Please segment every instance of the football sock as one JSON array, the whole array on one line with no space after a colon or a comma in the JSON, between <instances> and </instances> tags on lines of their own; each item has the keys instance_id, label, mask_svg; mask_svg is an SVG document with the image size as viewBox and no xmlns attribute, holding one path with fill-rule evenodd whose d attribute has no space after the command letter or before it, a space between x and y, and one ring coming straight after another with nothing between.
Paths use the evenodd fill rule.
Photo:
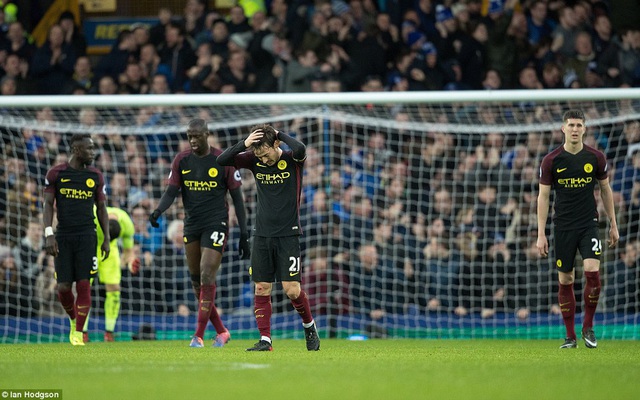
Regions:
<instances>
[{"instance_id":1,"label":"football sock","mask_svg":"<svg viewBox=\"0 0 640 400\"><path fill-rule=\"evenodd\" d=\"M210 318L213 306L213 302L215 289L215 285L202 285L200 289L199 303L197 321L197 327L196 331L195 336L202 338L204 337L204 333Z\"/></svg>"},{"instance_id":2,"label":"football sock","mask_svg":"<svg viewBox=\"0 0 640 400\"><path fill-rule=\"evenodd\" d=\"M62 292L58 291L58 298L63 308L68 315L70 319L75 320L76 318L75 308L74 304L75 300L72 290L68 290L70 291Z\"/></svg>"},{"instance_id":3,"label":"football sock","mask_svg":"<svg viewBox=\"0 0 640 400\"><path fill-rule=\"evenodd\" d=\"M105 308L105 330L109 332L114 332L117 320L119 315L120 305L120 291L114 291L110 292L106 292L106 296L104 308Z\"/></svg>"},{"instance_id":4,"label":"football sock","mask_svg":"<svg viewBox=\"0 0 640 400\"><path fill-rule=\"evenodd\" d=\"M90 312L88 312L85 321L83 328L84 333L85 332L88 332L88 329L90 317ZM94 278L90 278L89 283L90 281L90 286L93 287L93 284Z\"/></svg>"},{"instance_id":5,"label":"football sock","mask_svg":"<svg viewBox=\"0 0 640 400\"><path fill-rule=\"evenodd\" d=\"M76 317L77 321L76 330L82 332L86 319L90 310L91 302L90 284L88 280L82 280L76 282L76 289L77 293L76 306L77 315Z\"/></svg>"},{"instance_id":6,"label":"football sock","mask_svg":"<svg viewBox=\"0 0 640 400\"><path fill-rule=\"evenodd\" d=\"M84 332L88 332L88 329L90 317L90 313L91 312L87 313L87 317L86 317L83 329Z\"/></svg>"},{"instance_id":7,"label":"football sock","mask_svg":"<svg viewBox=\"0 0 640 400\"><path fill-rule=\"evenodd\" d=\"M575 325L575 316L576 302L572 283L567 285L559 284L558 299L568 338L576 340Z\"/></svg>"},{"instance_id":8,"label":"football sock","mask_svg":"<svg viewBox=\"0 0 640 400\"><path fill-rule=\"evenodd\" d=\"M308 299L305 292L302 289L297 299L292 299L291 302L293 306L300 316L305 324L310 324L313 320Z\"/></svg>"},{"instance_id":9,"label":"football sock","mask_svg":"<svg viewBox=\"0 0 640 400\"><path fill-rule=\"evenodd\" d=\"M583 324L583 330L592 329L594 316L598 304L601 287L600 276L599 271L593 271L589 272L585 272L586 282L583 296L584 300L585 314Z\"/></svg>"},{"instance_id":10,"label":"football sock","mask_svg":"<svg viewBox=\"0 0 640 400\"><path fill-rule=\"evenodd\" d=\"M271 338L270 329L270 322L272 313L272 309L271 296L254 296L254 313L258 328L261 336Z\"/></svg>"},{"instance_id":11,"label":"football sock","mask_svg":"<svg viewBox=\"0 0 640 400\"><path fill-rule=\"evenodd\" d=\"M215 329L218 334L225 332L227 330L218 313L215 303L216 286L215 283L212 287L212 304L211 311L209 319L212 323Z\"/></svg>"}]
</instances>

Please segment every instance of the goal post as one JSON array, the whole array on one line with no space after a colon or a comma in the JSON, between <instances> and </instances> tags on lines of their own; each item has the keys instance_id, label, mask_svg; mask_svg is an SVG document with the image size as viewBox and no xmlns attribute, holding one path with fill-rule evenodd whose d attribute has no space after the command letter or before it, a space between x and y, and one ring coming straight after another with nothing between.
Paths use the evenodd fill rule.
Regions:
<instances>
[{"instance_id":1,"label":"goal post","mask_svg":"<svg viewBox=\"0 0 640 400\"><path fill-rule=\"evenodd\" d=\"M136 251L143 263L138 276L123 272L120 318L115 329L120 340L130 339L143 325L152 325L161 339L188 339L195 328L196 304L180 243L179 228L184 212L179 198L163 216L160 229L151 228L146 220L165 188L171 159L187 145L185 131L190 118L204 118L209 124L212 145L225 148L248 136L250 126L264 122L293 134L307 145L301 203L303 288L308 293L321 334L330 337L495 337L561 338L564 330L557 306L557 276L550 259L540 259L535 252L537 177L541 157L562 143L562 113L576 107L586 112L587 143L602 150L607 156L621 238L620 246L604 251L601 272L603 286L596 320L601 338L638 339L640 320L639 234L640 195L640 89L331 93L202 95L23 96L0 97L0 135L2 139L0 186L0 322L4 342L44 342L65 340L68 324L56 298L51 258L42 254L42 192L45 172L54 164L68 159L68 140L73 133L91 133L97 146L96 166L105 174L109 205L123 208L132 216L136 229ZM248 262L238 259L238 231L231 208L231 234L218 275L216 303L235 338L254 338L257 332L253 318L253 299ZM277 283L273 294L273 330L276 337L303 337L299 319ZM95 282L90 330L94 336L104 329L104 286ZM256 191L251 174L241 171L250 226L254 220ZM576 292L580 312L583 286L582 269L577 267ZM609 227L599 201L603 244Z\"/></svg>"}]
</instances>

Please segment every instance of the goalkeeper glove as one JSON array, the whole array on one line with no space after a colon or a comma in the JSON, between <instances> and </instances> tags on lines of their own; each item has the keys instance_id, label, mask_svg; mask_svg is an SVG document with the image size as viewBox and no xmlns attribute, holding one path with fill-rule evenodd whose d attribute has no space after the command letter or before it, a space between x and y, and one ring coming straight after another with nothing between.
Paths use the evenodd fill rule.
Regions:
<instances>
[{"instance_id":1,"label":"goalkeeper glove","mask_svg":"<svg viewBox=\"0 0 640 400\"><path fill-rule=\"evenodd\" d=\"M129 265L129 269L132 275L136 275L139 273L140 265L141 263L139 258L135 258Z\"/></svg>"},{"instance_id":2,"label":"goalkeeper glove","mask_svg":"<svg viewBox=\"0 0 640 400\"><path fill-rule=\"evenodd\" d=\"M246 233L240 235L239 246L239 254L241 259L244 260L250 259L251 252L250 248L249 239L248 235Z\"/></svg>"},{"instance_id":3,"label":"goalkeeper glove","mask_svg":"<svg viewBox=\"0 0 640 400\"><path fill-rule=\"evenodd\" d=\"M157 221L161 214L161 212L157 209L156 208L149 216L149 221L154 228L158 228L159 227L159 223Z\"/></svg>"}]
</instances>

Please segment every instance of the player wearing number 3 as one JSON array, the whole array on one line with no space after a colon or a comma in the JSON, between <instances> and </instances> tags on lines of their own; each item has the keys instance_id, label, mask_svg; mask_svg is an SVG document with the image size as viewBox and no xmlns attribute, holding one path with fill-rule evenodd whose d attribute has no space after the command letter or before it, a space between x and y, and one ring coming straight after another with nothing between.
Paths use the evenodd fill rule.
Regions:
<instances>
[{"instance_id":1,"label":"player wearing number 3","mask_svg":"<svg viewBox=\"0 0 640 400\"><path fill-rule=\"evenodd\" d=\"M249 351L272 351L270 318L272 313L271 295L272 284L275 280L282 282L283 289L302 319L305 332L306 346L309 351L319 351L320 342L307 297L300 285L301 273L299 236L301 232L299 217L301 188L303 167L306 156L306 149L304 144L282 132L278 132L271 125L259 125L252 128L250 134L246 139L227 149L217 158L220 165L230 165L251 170L255 178L257 193L257 207L253 241L250 273L255 284L254 312L261 338ZM290 147L291 151L283 151L279 146L281 141Z\"/></svg>"},{"instance_id":2,"label":"player wearing number 3","mask_svg":"<svg viewBox=\"0 0 640 400\"><path fill-rule=\"evenodd\" d=\"M239 253L242 259L249 259L250 253L246 223L246 215L242 196L240 174L232 167L221 167L215 159L222 151L209 145L207 139L209 132L206 122L202 119L193 119L188 123L187 136L191 149L179 153L172 162L167 188L161 198L157 208L148 218L153 227L160 226L157 221L161 214L168 209L180 191L185 209L184 233L185 251L193 288L199 302L196 331L190 344L191 347L203 347L204 332L210 320L217 332L213 345L218 348L224 346L230 338L230 334L224 325L214 304L216 287L216 275L219 268L229 232L228 207L226 200L227 190L231 194L240 229Z\"/></svg>"},{"instance_id":3,"label":"player wearing number 3","mask_svg":"<svg viewBox=\"0 0 640 400\"><path fill-rule=\"evenodd\" d=\"M594 194L594 188L598 182L605 211L610 221L608 245L612 248L617 244L619 237L611 188L609 184L607 160L602 152L582 143L586 130L584 113L579 110L569 110L564 114L562 129L564 136L564 143L544 157L540 168L539 191L537 211L538 232L537 247L541 256L548 256L549 248L545 230L549 209L549 199L551 188L555 190L554 240L555 258L554 264L558 272L559 284L558 299L567 333L565 341L561 348L577 348L575 328L576 301L573 288L575 278L574 261L578 250L583 259L586 282L584 289L584 308L585 312L582 329L582 337L587 348L597 348L597 342L593 328L593 319L598 303L601 286L599 271L602 246L599 236L597 203Z\"/></svg>"}]
</instances>

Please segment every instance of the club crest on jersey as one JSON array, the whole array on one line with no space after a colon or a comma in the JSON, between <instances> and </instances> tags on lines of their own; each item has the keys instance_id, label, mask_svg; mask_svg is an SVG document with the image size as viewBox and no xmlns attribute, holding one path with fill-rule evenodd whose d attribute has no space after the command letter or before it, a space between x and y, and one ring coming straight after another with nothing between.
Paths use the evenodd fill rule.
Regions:
<instances>
[{"instance_id":1,"label":"club crest on jersey","mask_svg":"<svg viewBox=\"0 0 640 400\"><path fill-rule=\"evenodd\" d=\"M210 168L208 172L208 175L213 178L217 177L218 175L218 170L215 168Z\"/></svg>"},{"instance_id":2,"label":"club crest on jersey","mask_svg":"<svg viewBox=\"0 0 640 400\"><path fill-rule=\"evenodd\" d=\"M284 160L280 160L277 165L277 168L281 170L282 170L286 169L287 165L287 162Z\"/></svg>"},{"instance_id":3,"label":"club crest on jersey","mask_svg":"<svg viewBox=\"0 0 640 400\"><path fill-rule=\"evenodd\" d=\"M89 178L86 181L86 183L87 187L92 188L95 186L95 181L93 179Z\"/></svg>"},{"instance_id":4,"label":"club crest on jersey","mask_svg":"<svg viewBox=\"0 0 640 400\"><path fill-rule=\"evenodd\" d=\"M558 259L556 262L557 267L560 268L562 267L562 260Z\"/></svg>"},{"instance_id":5,"label":"club crest on jersey","mask_svg":"<svg viewBox=\"0 0 640 400\"><path fill-rule=\"evenodd\" d=\"M584 171L587 173L591 173L593 170L593 166L589 163L588 163L584 165Z\"/></svg>"}]
</instances>

